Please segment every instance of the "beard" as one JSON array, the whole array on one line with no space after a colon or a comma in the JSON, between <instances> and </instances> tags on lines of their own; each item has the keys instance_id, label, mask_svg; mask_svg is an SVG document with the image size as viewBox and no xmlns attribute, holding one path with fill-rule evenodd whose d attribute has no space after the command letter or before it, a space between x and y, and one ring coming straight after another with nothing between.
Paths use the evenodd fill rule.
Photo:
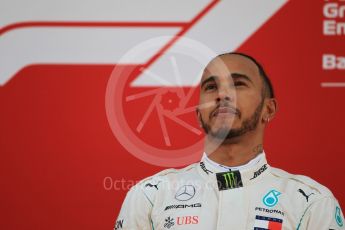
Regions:
<instances>
[{"instance_id":1,"label":"beard","mask_svg":"<svg viewBox=\"0 0 345 230\"><path fill-rule=\"evenodd\" d=\"M228 140L241 136L250 131L255 130L259 122L260 116L261 113L263 108L264 102L264 100L262 100L255 110L252 116L242 122L241 127L236 129L228 128L219 128L218 130L214 131L211 129L210 125L205 123L201 117L201 121L202 127L203 128L206 134L223 142L225 142Z\"/></svg>"}]
</instances>

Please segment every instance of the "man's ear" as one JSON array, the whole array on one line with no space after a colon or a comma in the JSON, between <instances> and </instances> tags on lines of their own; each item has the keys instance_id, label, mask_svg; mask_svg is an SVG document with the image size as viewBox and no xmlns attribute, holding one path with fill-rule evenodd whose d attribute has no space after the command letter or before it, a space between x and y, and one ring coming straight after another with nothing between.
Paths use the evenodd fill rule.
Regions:
<instances>
[{"instance_id":1,"label":"man's ear","mask_svg":"<svg viewBox=\"0 0 345 230\"><path fill-rule=\"evenodd\" d=\"M276 99L274 98L266 98L265 101L265 107L263 117L263 121L267 123L274 118L276 113L278 109L278 104Z\"/></svg>"}]
</instances>

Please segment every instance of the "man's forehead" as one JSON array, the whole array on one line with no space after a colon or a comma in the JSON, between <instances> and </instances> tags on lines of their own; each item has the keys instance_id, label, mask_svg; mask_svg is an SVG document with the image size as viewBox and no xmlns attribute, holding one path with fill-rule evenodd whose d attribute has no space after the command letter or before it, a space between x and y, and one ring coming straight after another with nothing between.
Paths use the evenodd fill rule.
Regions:
<instances>
[{"instance_id":1,"label":"man's forehead","mask_svg":"<svg viewBox=\"0 0 345 230\"><path fill-rule=\"evenodd\" d=\"M204 70L201 81L210 76L210 75L214 76L223 75L228 75L228 76L232 73L237 73L246 75L254 81L259 78L259 70L257 66L253 61L246 57L240 55L234 54L224 54L226 55L219 56L210 61L209 63Z\"/></svg>"}]
</instances>

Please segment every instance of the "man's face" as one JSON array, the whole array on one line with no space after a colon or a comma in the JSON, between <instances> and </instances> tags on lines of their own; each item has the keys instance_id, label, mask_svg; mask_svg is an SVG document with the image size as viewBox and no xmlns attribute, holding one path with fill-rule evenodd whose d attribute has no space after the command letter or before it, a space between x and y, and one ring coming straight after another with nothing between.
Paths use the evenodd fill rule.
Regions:
<instances>
[{"instance_id":1,"label":"man's face","mask_svg":"<svg viewBox=\"0 0 345 230\"><path fill-rule=\"evenodd\" d=\"M240 136L250 131L255 130L260 119L264 101L262 93L263 84L259 72L258 67L249 59L239 55L225 55L211 61L205 69L201 80L200 91L200 100L198 110L198 117L206 133L214 137L222 140Z\"/></svg>"}]
</instances>

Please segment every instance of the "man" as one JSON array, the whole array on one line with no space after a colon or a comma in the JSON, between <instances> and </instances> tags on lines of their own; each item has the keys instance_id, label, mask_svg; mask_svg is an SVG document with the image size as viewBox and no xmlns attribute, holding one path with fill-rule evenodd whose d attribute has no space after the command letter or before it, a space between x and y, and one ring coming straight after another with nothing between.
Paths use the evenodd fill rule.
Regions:
<instances>
[{"instance_id":1,"label":"man","mask_svg":"<svg viewBox=\"0 0 345 230\"><path fill-rule=\"evenodd\" d=\"M203 229L208 230L217 229L221 230L226 229L244 230L249 229L287 229L312 230L345 229L343 221L343 215L337 201L328 189L309 178L304 176L290 174L282 170L271 167L267 162L263 148L264 130L277 111L277 104L271 84L262 67L256 60L249 56L239 53L229 53L220 55L211 61L204 70L200 86L200 102L197 109L198 119L206 134L205 147L205 152L201 161L179 170L171 169L165 170L142 181L131 189L127 195L115 225L115 229Z\"/></svg>"}]
</instances>

